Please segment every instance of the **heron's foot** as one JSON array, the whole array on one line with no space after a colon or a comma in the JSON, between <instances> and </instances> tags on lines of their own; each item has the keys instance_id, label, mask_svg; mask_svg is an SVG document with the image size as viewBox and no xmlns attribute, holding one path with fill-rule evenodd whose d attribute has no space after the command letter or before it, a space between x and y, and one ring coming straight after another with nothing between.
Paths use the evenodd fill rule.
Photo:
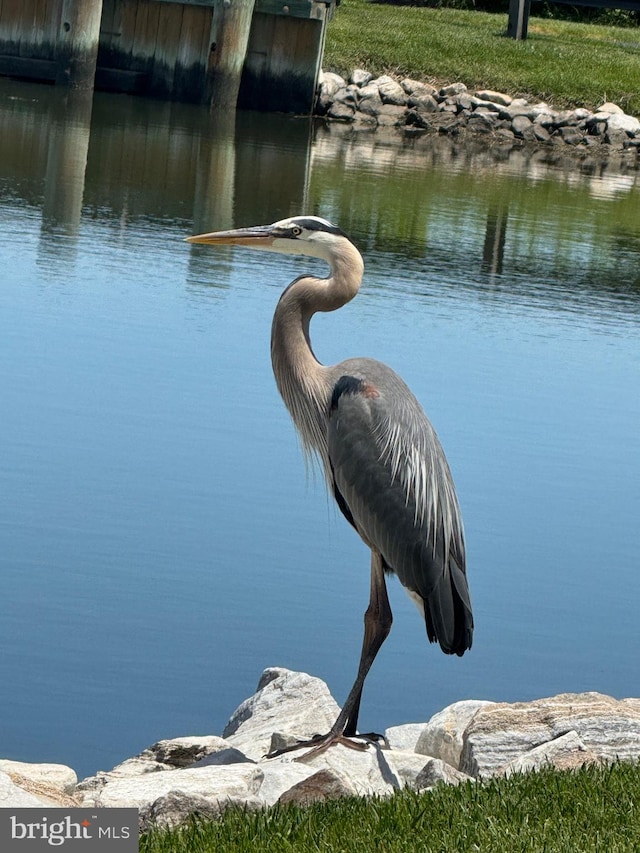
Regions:
<instances>
[{"instance_id":1,"label":"heron's foot","mask_svg":"<svg viewBox=\"0 0 640 853\"><path fill-rule=\"evenodd\" d=\"M357 751L366 751L370 743L379 744L381 740L388 746L384 736L373 733L351 736L347 736L340 732L330 732L325 735L317 735L307 740L301 740L289 746L274 750L266 755L268 759L277 757L283 754L307 748L310 750L304 754L293 759L298 762L305 762L324 752L332 746L339 744Z\"/></svg>"}]
</instances>

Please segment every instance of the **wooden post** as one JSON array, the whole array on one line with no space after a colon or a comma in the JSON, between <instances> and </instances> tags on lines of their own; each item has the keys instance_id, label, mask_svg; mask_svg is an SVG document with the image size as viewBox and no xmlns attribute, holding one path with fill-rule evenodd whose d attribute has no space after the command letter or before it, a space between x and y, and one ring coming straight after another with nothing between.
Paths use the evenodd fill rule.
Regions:
<instances>
[{"instance_id":1,"label":"wooden post","mask_svg":"<svg viewBox=\"0 0 640 853\"><path fill-rule=\"evenodd\" d=\"M509 14L508 21L507 36L519 40L525 40L527 36L531 0L509 0Z\"/></svg>"},{"instance_id":2,"label":"wooden post","mask_svg":"<svg viewBox=\"0 0 640 853\"><path fill-rule=\"evenodd\" d=\"M225 0L215 9L212 30L212 42L209 69L210 83L210 105L213 110L224 109L235 110L237 101L250 32L255 0Z\"/></svg>"},{"instance_id":3,"label":"wooden post","mask_svg":"<svg viewBox=\"0 0 640 853\"><path fill-rule=\"evenodd\" d=\"M56 59L58 64L56 83L80 89L93 89L94 84L102 10L102 0L62 0Z\"/></svg>"}]
</instances>

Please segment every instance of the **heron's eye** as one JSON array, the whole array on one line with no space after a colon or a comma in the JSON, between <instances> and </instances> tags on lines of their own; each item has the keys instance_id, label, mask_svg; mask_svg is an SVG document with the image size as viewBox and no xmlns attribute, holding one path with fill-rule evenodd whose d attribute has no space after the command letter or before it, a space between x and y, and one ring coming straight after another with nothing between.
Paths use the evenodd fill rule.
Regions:
<instances>
[{"instance_id":1,"label":"heron's eye","mask_svg":"<svg viewBox=\"0 0 640 853\"><path fill-rule=\"evenodd\" d=\"M291 228L291 232L294 237L299 237L302 233L302 228L299 226L294 226Z\"/></svg>"}]
</instances>

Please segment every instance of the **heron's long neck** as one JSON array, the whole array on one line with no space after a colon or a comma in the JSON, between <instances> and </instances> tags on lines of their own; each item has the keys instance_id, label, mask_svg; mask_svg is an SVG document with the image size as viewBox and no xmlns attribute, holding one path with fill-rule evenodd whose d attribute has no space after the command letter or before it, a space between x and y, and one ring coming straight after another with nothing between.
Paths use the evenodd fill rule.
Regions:
<instances>
[{"instance_id":1,"label":"heron's long neck","mask_svg":"<svg viewBox=\"0 0 640 853\"><path fill-rule=\"evenodd\" d=\"M354 246L348 244L352 252L345 251L339 259L332 258L332 275L327 280L306 276L293 281L281 296L273 318L271 342L272 363L278 389L301 436L305 450L318 452L327 471L329 466L327 447L327 422L332 389L332 368L323 366L316 358L311 347L309 332L310 320L315 312L336 310L352 299L359 289L363 271L362 260Z\"/></svg>"}]
</instances>

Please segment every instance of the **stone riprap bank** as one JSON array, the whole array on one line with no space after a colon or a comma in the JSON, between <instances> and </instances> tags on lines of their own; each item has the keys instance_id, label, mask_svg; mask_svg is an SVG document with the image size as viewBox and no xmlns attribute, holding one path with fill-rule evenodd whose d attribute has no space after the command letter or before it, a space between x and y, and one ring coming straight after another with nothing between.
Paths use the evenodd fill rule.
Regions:
<instances>
[{"instance_id":1,"label":"stone riprap bank","mask_svg":"<svg viewBox=\"0 0 640 853\"><path fill-rule=\"evenodd\" d=\"M507 94L488 90L470 92L463 83L454 83L438 89L430 84L407 78L399 81L385 75L374 79L369 72L358 69L353 71L349 81L332 72L322 72L315 109L316 114L334 120L372 127L393 126L409 130L457 135L468 132L487 136L501 143L573 146L578 150L626 151L637 158L640 147L640 121L612 103L605 103L594 112L586 109L557 110L544 103L532 104L522 98L513 98Z\"/></svg>"},{"instance_id":2,"label":"stone riprap bank","mask_svg":"<svg viewBox=\"0 0 640 853\"><path fill-rule=\"evenodd\" d=\"M214 818L232 805L244 809L260 809L279 803L305 804L346 796L388 796L406 786L422 792L440 783L452 784L529 771L549 765L565 769L596 763L640 760L640 698L616 699L596 693L565 694L523 703L496 703L484 700L465 700L449 706L426 721L387 728L385 747L371 745L361 752L338 745L307 761L297 762L298 751L267 760L264 754L329 729L340 710L324 681L309 675L275 667L264 670L256 691L235 710L221 735L195 735L160 741L111 769L78 782L73 769L62 765L32 764L7 760L0 761L0 807L84 806L88 808L137 807L142 828L181 824L193 813Z\"/></svg>"}]
</instances>

